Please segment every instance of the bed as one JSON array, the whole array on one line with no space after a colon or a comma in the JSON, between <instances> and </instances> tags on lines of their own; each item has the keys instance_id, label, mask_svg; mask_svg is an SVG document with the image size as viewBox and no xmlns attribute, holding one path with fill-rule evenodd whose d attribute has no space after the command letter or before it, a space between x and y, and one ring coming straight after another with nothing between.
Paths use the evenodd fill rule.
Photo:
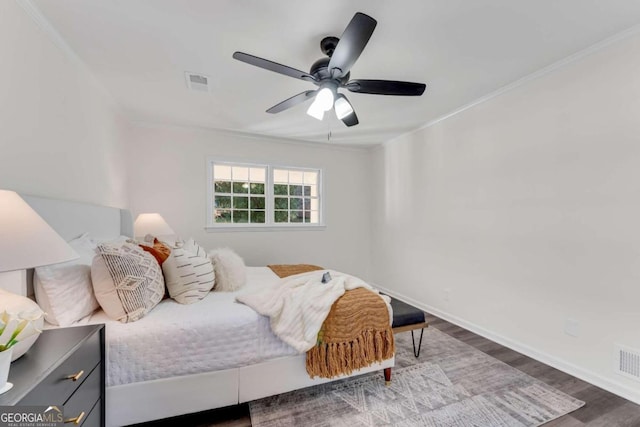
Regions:
<instances>
[{"instance_id":1,"label":"bed","mask_svg":"<svg viewBox=\"0 0 640 427\"><path fill-rule=\"evenodd\" d=\"M212 292L200 302L189 305L181 305L169 300L163 301L141 320L124 324L110 319L100 310L77 323L105 323L107 348L106 423L110 426L120 426L237 404L338 379L309 378L305 368L305 355L299 353L273 335L267 318L259 315L249 307L234 302L237 293ZM126 210L38 197L22 196L65 239L69 240L85 232L104 239L122 235L133 236L132 215ZM278 277L266 267L247 267L248 283L238 294L277 281ZM392 367L395 360L391 358L351 374L356 375Z\"/></svg>"}]
</instances>

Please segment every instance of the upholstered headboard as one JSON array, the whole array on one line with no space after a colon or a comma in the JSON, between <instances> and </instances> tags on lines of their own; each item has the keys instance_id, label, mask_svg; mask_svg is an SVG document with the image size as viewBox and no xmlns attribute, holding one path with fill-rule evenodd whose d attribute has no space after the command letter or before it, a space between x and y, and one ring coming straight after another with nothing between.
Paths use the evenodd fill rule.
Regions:
<instances>
[{"instance_id":1,"label":"upholstered headboard","mask_svg":"<svg viewBox=\"0 0 640 427\"><path fill-rule=\"evenodd\" d=\"M122 235L133 237L133 223L130 211L123 209L69 201L25 195L20 195L44 220L66 240L70 240L86 232L97 238L112 238Z\"/></svg>"},{"instance_id":2,"label":"upholstered headboard","mask_svg":"<svg viewBox=\"0 0 640 427\"><path fill-rule=\"evenodd\" d=\"M93 237L101 239L110 239L122 235L133 237L133 220L130 211L123 209L96 205L92 204L40 197L21 194L22 198L56 231L67 241L77 237L86 232L90 233ZM31 283L32 270L28 270L26 275L21 272L2 273L4 277L0 277L0 286L12 292L31 295L33 291ZM23 283L16 284L16 278Z\"/></svg>"}]
</instances>

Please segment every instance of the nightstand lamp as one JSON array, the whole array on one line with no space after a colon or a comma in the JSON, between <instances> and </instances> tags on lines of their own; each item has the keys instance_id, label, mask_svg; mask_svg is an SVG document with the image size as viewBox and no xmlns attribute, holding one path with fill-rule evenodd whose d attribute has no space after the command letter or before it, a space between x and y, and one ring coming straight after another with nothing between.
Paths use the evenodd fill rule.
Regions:
<instances>
[{"instance_id":1,"label":"nightstand lamp","mask_svg":"<svg viewBox=\"0 0 640 427\"><path fill-rule=\"evenodd\" d=\"M14 191L0 190L0 274L69 261L78 257L71 247ZM25 296L12 293L0 289L0 313L6 311L14 314L27 313L36 311L41 312L36 303ZM38 333L20 341L7 351L12 351L12 361L24 354L37 339ZM42 329L43 323L41 316L34 325L38 329Z\"/></svg>"},{"instance_id":2,"label":"nightstand lamp","mask_svg":"<svg viewBox=\"0 0 640 427\"><path fill-rule=\"evenodd\" d=\"M171 227L167 223L159 213L143 213L138 215L134 223L134 237L140 241L144 240L145 236L150 235L160 238L163 238L170 241L175 241L175 233Z\"/></svg>"}]
</instances>

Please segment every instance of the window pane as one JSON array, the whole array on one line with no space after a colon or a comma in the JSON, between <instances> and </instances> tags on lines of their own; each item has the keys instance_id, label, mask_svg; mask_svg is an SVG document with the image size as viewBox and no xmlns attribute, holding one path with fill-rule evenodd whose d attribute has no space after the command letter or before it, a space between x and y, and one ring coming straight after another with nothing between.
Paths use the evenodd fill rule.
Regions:
<instances>
[{"instance_id":1,"label":"window pane","mask_svg":"<svg viewBox=\"0 0 640 427\"><path fill-rule=\"evenodd\" d=\"M241 167L235 166L233 167L232 168L232 177L234 181L248 181L249 179L249 168L245 167Z\"/></svg>"},{"instance_id":2,"label":"window pane","mask_svg":"<svg viewBox=\"0 0 640 427\"><path fill-rule=\"evenodd\" d=\"M251 201L250 199L251 204L250 208L253 210L258 209L265 209L265 198L263 197L251 197Z\"/></svg>"},{"instance_id":3,"label":"window pane","mask_svg":"<svg viewBox=\"0 0 640 427\"><path fill-rule=\"evenodd\" d=\"M220 196L216 195L215 198L215 207L218 208L231 208L231 197L229 196Z\"/></svg>"},{"instance_id":4,"label":"window pane","mask_svg":"<svg viewBox=\"0 0 640 427\"><path fill-rule=\"evenodd\" d=\"M218 223L227 223L231 222L231 211L229 210L224 210L216 209L215 212L215 222Z\"/></svg>"},{"instance_id":5,"label":"window pane","mask_svg":"<svg viewBox=\"0 0 640 427\"><path fill-rule=\"evenodd\" d=\"M231 168L230 166L222 165L215 165L214 168L214 180L231 180Z\"/></svg>"},{"instance_id":6,"label":"window pane","mask_svg":"<svg viewBox=\"0 0 640 427\"><path fill-rule=\"evenodd\" d=\"M303 221L303 212L301 211L291 211L290 214L290 222L295 223L299 223Z\"/></svg>"},{"instance_id":7,"label":"window pane","mask_svg":"<svg viewBox=\"0 0 640 427\"><path fill-rule=\"evenodd\" d=\"M286 198L282 198L276 197L274 200L274 208L277 209L288 209L288 199Z\"/></svg>"},{"instance_id":8,"label":"window pane","mask_svg":"<svg viewBox=\"0 0 640 427\"><path fill-rule=\"evenodd\" d=\"M265 194L265 185L263 184L250 183L250 190L251 194Z\"/></svg>"},{"instance_id":9,"label":"window pane","mask_svg":"<svg viewBox=\"0 0 640 427\"><path fill-rule=\"evenodd\" d=\"M274 186L274 194L277 195L287 195L288 193L288 185L276 184Z\"/></svg>"},{"instance_id":10,"label":"window pane","mask_svg":"<svg viewBox=\"0 0 640 427\"><path fill-rule=\"evenodd\" d=\"M248 193L248 189L249 187L248 183L244 182L233 182L233 193Z\"/></svg>"},{"instance_id":11,"label":"window pane","mask_svg":"<svg viewBox=\"0 0 640 427\"><path fill-rule=\"evenodd\" d=\"M250 168L249 175L250 180L253 182L259 182L263 183L266 182L266 172L265 168Z\"/></svg>"},{"instance_id":12,"label":"window pane","mask_svg":"<svg viewBox=\"0 0 640 427\"><path fill-rule=\"evenodd\" d=\"M311 204L310 209L313 210L319 210L319 203L318 199L311 199Z\"/></svg>"},{"instance_id":13,"label":"window pane","mask_svg":"<svg viewBox=\"0 0 640 427\"><path fill-rule=\"evenodd\" d=\"M289 189L291 195L301 196L303 192L302 190L302 186L300 185L291 185L290 184Z\"/></svg>"},{"instance_id":14,"label":"window pane","mask_svg":"<svg viewBox=\"0 0 640 427\"><path fill-rule=\"evenodd\" d=\"M303 184L303 172L299 171L289 171L289 183L292 184Z\"/></svg>"},{"instance_id":15,"label":"window pane","mask_svg":"<svg viewBox=\"0 0 640 427\"><path fill-rule=\"evenodd\" d=\"M250 215L251 221L251 223L265 223L265 211L251 211Z\"/></svg>"},{"instance_id":16,"label":"window pane","mask_svg":"<svg viewBox=\"0 0 640 427\"><path fill-rule=\"evenodd\" d=\"M247 197L239 197L235 196L233 199L233 208L236 209L248 209L249 198Z\"/></svg>"},{"instance_id":17,"label":"window pane","mask_svg":"<svg viewBox=\"0 0 640 427\"><path fill-rule=\"evenodd\" d=\"M248 211L246 210L233 210L233 222L236 223L247 223L248 221Z\"/></svg>"},{"instance_id":18,"label":"window pane","mask_svg":"<svg viewBox=\"0 0 640 427\"><path fill-rule=\"evenodd\" d=\"M305 171L304 174L304 184L309 184L316 185L317 183L318 177L318 173L316 172L311 172Z\"/></svg>"},{"instance_id":19,"label":"window pane","mask_svg":"<svg viewBox=\"0 0 640 427\"><path fill-rule=\"evenodd\" d=\"M305 223L309 223L310 221L310 213L311 215L310 211L306 210L305 212L304 210L304 221Z\"/></svg>"},{"instance_id":20,"label":"window pane","mask_svg":"<svg viewBox=\"0 0 640 427\"><path fill-rule=\"evenodd\" d=\"M310 188L310 196L314 197L318 197L318 186L316 185L311 185Z\"/></svg>"},{"instance_id":21,"label":"window pane","mask_svg":"<svg viewBox=\"0 0 640 427\"><path fill-rule=\"evenodd\" d=\"M304 209L306 210L310 210L311 208L311 199L307 198L305 198L304 201Z\"/></svg>"},{"instance_id":22,"label":"window pane","mask_svg":"<svg viewBox=\"0 0 640 427\"><path fill-rule=\"evenodd\" d=\"M273 172L274 174L274 183L288 183L288 171L284 170L276 169L275 168Z\"/></svg>"},{"instance_id":23,"label":"window pane","mask_svg":"<svg viewBox=\"0 0 640 427\"><path fill-rule=\"evenodd\" d=\"M293 210L297 209L301 209L303 208L303 204L302 200L304 199L296 198L291 198L290 201L290 209Z\"/></svg>"},{"instance_id":24,"label":"window pane","mask_svg":"<svg viewBox=\"0 0 640 427\"><path fill-rule=\"evenodd\" d=\"M317 211L311 211L310 219L310 223L319 223L319 212Z\"/></svg>"},{"instance_id":25,"label":"window pane","mask_svg":"<svg viewBox=\"0 0 640 427\"><path fill-rule=\"evenodd\" d=\"M214 190L215 192L224 193L231 193L231 182L229 181L218 181L214 183Z\"/></svg>"},{"instance_id":26,"label":"window pane","mask_svg":"<svg viewBox=\"0 0 640 427\"><path fill-rule=\"evenodd\" d=\"M288 211L275 211L274 217L274 221L277 223L284 223L288 222Z\"/></svg>"}]
</instances>

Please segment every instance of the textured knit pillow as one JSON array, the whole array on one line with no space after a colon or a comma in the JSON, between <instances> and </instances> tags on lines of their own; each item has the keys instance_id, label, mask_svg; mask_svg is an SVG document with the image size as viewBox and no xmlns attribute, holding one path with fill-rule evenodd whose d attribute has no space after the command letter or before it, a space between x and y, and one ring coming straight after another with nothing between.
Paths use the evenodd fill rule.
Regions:
<instances>
[{"instance_id":1,"label":"textured knit pillow","mask_svg":"<svg viewBox=\"0 0 640 427\"><path fill-rule=\"evenodd\" d=\"M171 254L162 266L165 277L166 284L170 297L182 304L188 304L196 302L203 298L207 295L214 285L215 274L213 266L204 249L196 243L193 239L190 239L179 247L173 248Z\"/></svg>"},{"instance_id":2,"label":"textured knit pillow","mask_svg":"<svg viewBox=\"0 0 640 427\"><path fill-rule=\"evenodd\" d=\"M219 248L208 253L213 263L216 277L215 291L225 291L229 292L239 290L246 282L246 269L244 261L239 255L229 248Z\"/></svg>"},{"instance_id":3,"label":"textured knit pillow","mask_svg":"<svg viewBox=\"0 0 640 427\"><path fill-rule=\"evenodd\" d=\"M91 281L91 265L96 245L87 233L86 233L68 243L80 257L78 259L63 263L36 268L34 275L34 290L37 303L44 310L46 321L54 325L63 326L68 326L95 311L99 306L95 297Z\"/></svg>"},{"instance_id":4,"label":"textured knit pillow","mask_svg":"<svg viewBox=\"0 0 640 427\"><path fill-rule=\"evenodd\" d=\"M162 300L164 292L164 280L160 266L153 256L141 249L138 245L130 243L118 245L101 244L97 246L91 269L92 280L96 298L107 315L112 318L126 323L136 321L143 317Z\"/></svg>"}]
</instances>

